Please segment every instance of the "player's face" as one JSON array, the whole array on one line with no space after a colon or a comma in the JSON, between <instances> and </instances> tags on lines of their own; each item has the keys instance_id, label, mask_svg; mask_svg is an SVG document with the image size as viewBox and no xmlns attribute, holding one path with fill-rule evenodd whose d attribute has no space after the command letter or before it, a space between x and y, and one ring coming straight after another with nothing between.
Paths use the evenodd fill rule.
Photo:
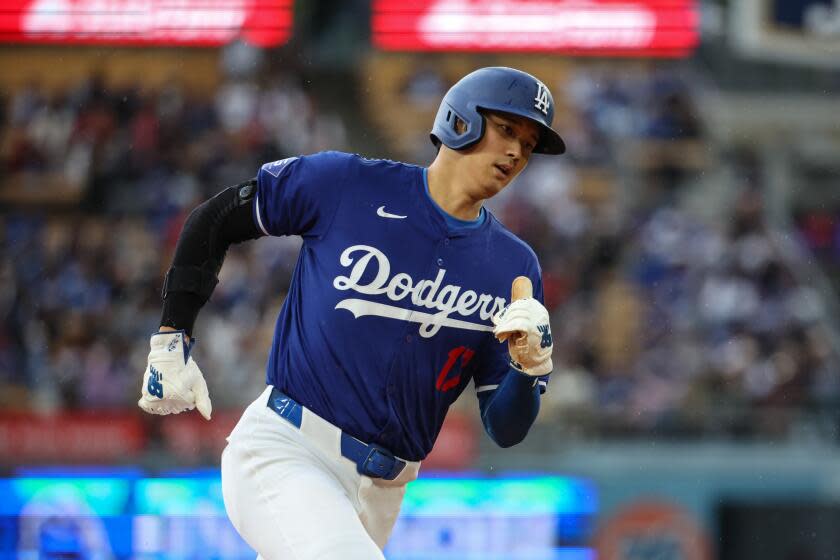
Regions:
<instances>
[{"instance_id":1,"label":"player's face","mask_svg":"<svg viewBox=\"0 0 840 560\"><path fill-rule=\"evenodd\" d=\"M526 166L539 139L539 127L530 120L510 113L485 113L485 134L472 152L473 158L471 169L482 188L487 199L506 187Z\"/></svg>"}]
</instances>

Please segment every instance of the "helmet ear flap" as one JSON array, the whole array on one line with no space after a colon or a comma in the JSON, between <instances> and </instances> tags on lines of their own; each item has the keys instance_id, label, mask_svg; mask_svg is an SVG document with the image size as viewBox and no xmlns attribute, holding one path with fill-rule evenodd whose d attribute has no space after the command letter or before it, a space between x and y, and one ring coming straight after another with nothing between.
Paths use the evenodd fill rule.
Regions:
<instances>
[{"instance_id":1,"label":"helmet ear flap","mask_svg":"<svg viewBox=\"0 0 840 560\"><path fill-rule=\"evenodd\" d=\"M458 100L458 91L455 100L444 98L438 110L430 137L437 148L441 143L452 149L458 150L463 149L479 141L484 130L484 120L475 104L470 100ZM446 96L452 96L451 92Z\"/></svg>"},{"instance_id":2,"label":"helmet ear flap","mask_svg":"<svg viewBox=\"0 0 840 560\"><path fill-rule=\"evenodd\" d=\"M446 119L446 124L455 136L460 137L469 132L470 128L469 122L450 108L447 112Z\"/></svg>"}]
</instances>

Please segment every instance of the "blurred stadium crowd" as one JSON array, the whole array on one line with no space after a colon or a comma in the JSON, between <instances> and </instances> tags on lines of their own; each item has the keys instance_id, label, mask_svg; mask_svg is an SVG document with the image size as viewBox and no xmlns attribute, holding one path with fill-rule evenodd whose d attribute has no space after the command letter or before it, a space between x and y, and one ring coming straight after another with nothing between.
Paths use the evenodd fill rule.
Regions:
<instances>
[{"instance_id":1,"label":"blurred stadium crowd","mask_svg":"<svg viewBox=\"0 0 840 560\"><path fill-rule=\"evenodd\" d=\"M779 232L764 220L761 172L747 154L721 154L705 131L689 77L673 70L637 71L582 67L564 83L552 85L566 109L558 127L570 146L568 156L556 162L536 158L518 182L490 204L493 211L539 253L544 271L546 303L553 315L556 366L539 421L570 434L593 438L617 435L787 438L809 433L834 435L821 413L840 396L835 336L825 317L822 292L796 270L808 247L795 232ZM109 88L96 74L57 94L33 84L4 98L0 136L0 408L58 410L130 408L136 401L150 334L158 328L161 286L182 222L198 201L254 175L262 162L327 149L353 150L356 142L343 110L326 111L293 73L262 83L231 80L214 91L190 92L174 84L158 90ZM208 378L215 407L237 407L251 401L260 385L274 321L297 258L298 239L264 239L230 250L218 287L196 323L197 359ZM729 219L711 223L684 207L685 193L722 158L735 168L736 204L724 210ZM813 246L812 219L804 215L798 222ZM426 103L410 87L401 103ZM429 150L402 156L424 164ZM425 128L409 132L425 138ZM627 145L638 148L627 158Z\"/></svg>"},{"instance_id":2,"label":"blurred stadium crowd","mask_svg":"<svg viewBox=\"0 0 840 560\"><path fill-rule=\"evenodd\" d=\"M291 78L263 85L231 81L212 92L189 94L176 86L152 92L137 89L109 90L99 76L92 76L70 91L50 94L32 86L6 99L2 135L2 174L12 201L2 217L2 332L0 336L0 378L4 407L32 406L43 409L128 407L136 399L138 364L145 362L149 336L159 325L161 277L169 265L180 228L193 206L222 189L254 176L261 163L296 153L305 153L345 146L343 122L336 116L315 111L315 101ZM255 373L219 376L220 381L236 384L262 377L266 345L257 334L270 331L283 287L287 283L296 258L297 241L284 253L288 240L255 244L229 257L212 305L204 312L198 336L204 359L219 364L219 370ZM251 391L218 390L215 396L221 406L244 403L257 385L250 383ZM28 206L20 193L43 191L51 187L54 198Z\"/></svg>"}]
</instances>

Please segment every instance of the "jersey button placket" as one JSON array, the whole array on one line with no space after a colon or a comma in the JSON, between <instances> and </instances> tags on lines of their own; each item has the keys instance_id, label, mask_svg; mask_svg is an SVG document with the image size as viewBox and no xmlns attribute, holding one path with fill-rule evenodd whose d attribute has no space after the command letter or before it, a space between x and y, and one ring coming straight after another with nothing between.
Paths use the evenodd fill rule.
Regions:
<instances>
[{"instance_id":1,"label":"jersey button placket","mask_svg":"<svg viewBox=\"0 0 840 560\"><path fill-rule=\"evenodd\" d=\"M437 260L436 258L436 263L438 267L442 268L444 264L444 259L440 256L438 256ZM450 245L450 237L447 237L443 238L442 243L443 247L446 248ZM440 250L440 245L439 248Z\"/></svg>"}]
</instances>

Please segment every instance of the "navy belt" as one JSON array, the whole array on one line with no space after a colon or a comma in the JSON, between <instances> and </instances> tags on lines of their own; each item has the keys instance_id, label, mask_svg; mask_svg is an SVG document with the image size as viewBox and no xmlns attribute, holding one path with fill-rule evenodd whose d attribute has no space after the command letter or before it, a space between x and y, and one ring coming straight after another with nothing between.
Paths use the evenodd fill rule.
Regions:
<instances>
[{"instance_id":1,"label":"navy belt","mask_svg":"<svg viewBox=\"0 0 840 560\"><path fill-rule=\"evenodd\" d=\"M406 466L406 462L397 458L388 450L378 445L365 443L347 434L342 431L340 440L341 454L352 461L357 465L357 472L372 478L381 478L387 480L394 480ZM272 388L267 406L299 429L302 423L303 406L276 388Z\"/></svg>"}]
</instances>

